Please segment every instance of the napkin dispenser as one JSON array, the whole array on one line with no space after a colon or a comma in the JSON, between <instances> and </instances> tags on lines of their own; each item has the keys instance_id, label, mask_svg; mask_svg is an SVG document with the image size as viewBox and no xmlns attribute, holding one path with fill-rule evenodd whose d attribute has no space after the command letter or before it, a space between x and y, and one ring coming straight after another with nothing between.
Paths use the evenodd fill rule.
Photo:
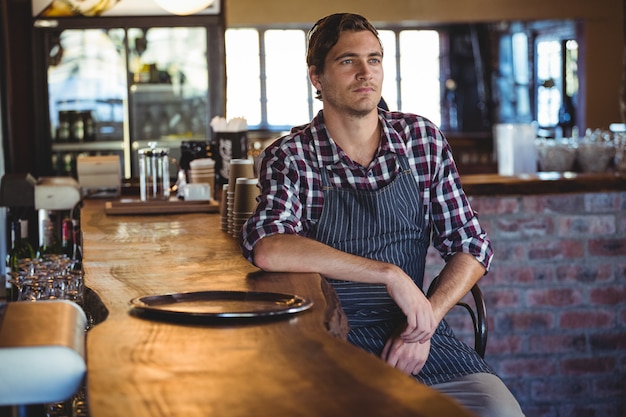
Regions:
<instances>
[{"instance_id":1,"label":"napkin dispenser","mask_svg":"<svg viewBox=\"0 0 626 417\"><path fill-rule=\"evenodd\" d=\"M55 210L71 210L81 200L80 189L76 180L71 177L41 177L37 182L34 189L34 204L36 209Z\"/></svg>"},{"instance_id":2,"label":"napkin dispenser","mask_svg":"<svg viewBox=\"0 0 626 417\"><path fill-rule=\"evenodd\" d=\"M85 347L85 336L86 316L80 307L73 302L62 300L34 302L15 302L0 304L0 361L3 365L3 369L0 373L0 406L7 406L51 403L63 401L71 397L80 387L86 374Z\"/></svg>"},{"instance_id":3,"label":"napkin dispenser","mask_svg":"<svg viewBox=\"0 0 626 417\"><path fill-rule=\"evenodd\" d=\"M119 196L121 191L121 168L120 157L117 155L105 155L103 156L79 156L77 159L77 167L78 181L83 192L83 195L91 195L98 193L107 196Z\"/></svg>"}]
</instances>

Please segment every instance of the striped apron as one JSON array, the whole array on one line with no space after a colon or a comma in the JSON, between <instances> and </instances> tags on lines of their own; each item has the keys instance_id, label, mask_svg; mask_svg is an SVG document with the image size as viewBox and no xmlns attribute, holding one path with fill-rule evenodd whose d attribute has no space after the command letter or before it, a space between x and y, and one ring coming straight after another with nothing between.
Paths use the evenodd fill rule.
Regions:
<instances>
[{"instance_id":1,"label":"striped apron","mask_svg":"<svg viewBox=\"0 0 626 417\"><path fill-rule=\"evenodd\" d=\"M312 238L344 252L397 265L412 278L418 287L422 289L426 254L430 241L430 228L426 225L420 190L410 169L407 156L398 155L401 171L391 183L376 191L337 188L331 185L327 168L323 167L321 173L324 198L323 209L319 220L311 234ZM389 295L384 285L327 279L336 291L350 326L348 337L349 342L379 356L392 333L405 321L405 316ZM480 372L494 373L474 350L456 338L444 319L439 325L431 341L430 355L422 371L414 377L421 382L430 385L449 381L468 374Z\"/></svg>"}]
</instances>

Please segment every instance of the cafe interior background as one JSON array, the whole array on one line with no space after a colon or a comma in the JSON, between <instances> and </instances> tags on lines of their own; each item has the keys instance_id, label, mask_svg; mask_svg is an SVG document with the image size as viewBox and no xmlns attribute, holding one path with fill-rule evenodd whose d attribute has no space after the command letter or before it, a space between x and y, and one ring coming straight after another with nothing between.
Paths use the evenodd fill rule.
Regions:
<instances>
[{"instance_id":1,"label":"cafe interior background","mask_svg":"<svg viewBox=\"0 0 626 417\"><path fill-rule=\"evenodd\" d=\"M76 175L76 158L80 155L119 155L123 182L131 184L137 176L136 150L152 142L170 148L179 159L183 143L211 143L211 119L245 117L251 156L291 126L307 122L320 108L307 81L304 59L306 32L317 19L332 12L350 11L366 15L380 29L385 48L385 99L391 109L422 113L440 125L451 143L461 175L498 173L493 127L503 123L533 124L545 138L581 136L589 129L607 129L625 122L624 77L624 3L619 0L529 0L522 2L510 0L395 0L391 2L352 0L320 0L313 2L282 0L225 0L193 15L173 15L149 0L123 0L98 16L56 16L46 0L4 0L0 7L1 144L0 173L31 174L35 177ZM626 311L624 248L611 260L614 280L621 280L616 301L608 302L613 325L599 335L560 333L549 340L556 346L549 352L535 351L516 331L537 336L551 328L534 329L537 318L525 317L529 324L520 330L515 320L508 320L509 333L499 337L496 329L488 352L529 415L625 415ZM624 246L626 200L623 192L618 195L616 236ZM541 370L546 361L564 369L553 376ZM498 308L507 295L494 293L490 308ZM587 348L563 347L579 336ZM71 128L79 118L83 127L79 134ZM6 253L7 239L0 239L0 251ZM570 371L557 358L567 355ZM5 218L0 224L8 237Z\"/></svg>"}]
</instances>

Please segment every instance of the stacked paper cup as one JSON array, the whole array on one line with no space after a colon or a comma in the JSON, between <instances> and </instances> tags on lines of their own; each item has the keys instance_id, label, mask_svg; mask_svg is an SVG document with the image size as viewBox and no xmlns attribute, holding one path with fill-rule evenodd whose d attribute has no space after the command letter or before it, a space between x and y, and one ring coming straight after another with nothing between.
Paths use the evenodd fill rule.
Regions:
<instances>
[{"instance_id":1,"label":"stacked paper cup","mask_svg":"<svg viewBox=\"0 0 626 417\"><path fill-rule=\"evenodd\" d=\"M234 200L232 215L232 228L231 232L233 237L237 238L241 229L245 222L249 219L257 205L256 197L258 196L259 190L257 186L259 180L248 178L237 178L236 182Z\"/></svg>"},{"instance_id":2,"label":"stacked paper cup","mask_svg":"<svg viewBox=\"0 0 626 417\"><path fill-rule=\"evenodd\" d=\"M214 187L215 177L215 160L208 158L201 158L190 161L189 179L190 183L204 183L209 184L210 189L210 193L213 193L215 189Z\"/></svg>"},{"instance_id":3,"label":"stacked paper cup","mask_svg":"<svg viewBox=\"0 0 626 417\"><path fill-rule=\"evenodd\" d=\"M245 178L250 179L256 177L254 176L253 159L233 159L230 161L229 172L229 180L226 195L226 202L228 229L228 233L233 235L239 232L239 228L235 233L234 227L233 216L235 199L236 183L238 178Z\"/></svg>"},{"instance_id":4,"label":"stacked paper cup","mask_svg":"<svg viewBox=\"0 0 626 417\"><path fill-rule=\"evenodd\" d=\"M225 232L229 232L228 215L227 203L228 195L228 191L229 185L225 183L222 188L220 204L221 228L221 230Z\"/></svg>"}]
</instances>

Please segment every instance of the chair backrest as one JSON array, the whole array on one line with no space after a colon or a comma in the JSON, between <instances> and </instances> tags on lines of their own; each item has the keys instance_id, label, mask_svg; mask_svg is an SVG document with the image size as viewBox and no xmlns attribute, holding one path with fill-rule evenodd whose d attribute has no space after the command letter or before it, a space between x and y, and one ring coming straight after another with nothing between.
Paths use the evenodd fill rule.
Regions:
<instances>
[{"instance_id":1,"label":"chair backrest","mask_svg":"<svg viewBox=\"0 0 626 417\"><path fill-rule=\"evenodd\" d=\"M474 336L474 349L480 356L484 358L487 344L488 333L487 318L487 311L486 306L482 292L477 283L471 289L471 293L474 303L474 307L467 303L461 301L456 305L464 308L469 314L473 324ZM427 292L427 297L430 297L438 284L438 277L435 277L432 281Z\"/></svg>"}]
</instances>

